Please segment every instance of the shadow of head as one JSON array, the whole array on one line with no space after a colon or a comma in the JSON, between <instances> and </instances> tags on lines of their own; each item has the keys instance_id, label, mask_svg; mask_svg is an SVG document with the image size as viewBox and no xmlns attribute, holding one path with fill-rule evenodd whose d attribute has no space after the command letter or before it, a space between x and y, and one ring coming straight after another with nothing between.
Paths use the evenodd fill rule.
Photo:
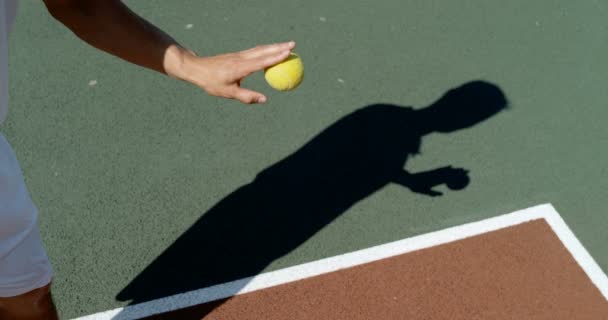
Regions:
<instances>
[{"instance_id":1,"label":"shadow of head","mask_svg":"<svg viewBox=\"0 0 608 320\"><path fill-rule=\"evenodd\" d=\"M471 127L495 115L508 107L508 102L504 94L496 85L483 81L473 81L448 91L439 99L425 109L420 110L423 118L421 123L430 126L424 131L447 133Z\"/></svg>"}]
</instances>

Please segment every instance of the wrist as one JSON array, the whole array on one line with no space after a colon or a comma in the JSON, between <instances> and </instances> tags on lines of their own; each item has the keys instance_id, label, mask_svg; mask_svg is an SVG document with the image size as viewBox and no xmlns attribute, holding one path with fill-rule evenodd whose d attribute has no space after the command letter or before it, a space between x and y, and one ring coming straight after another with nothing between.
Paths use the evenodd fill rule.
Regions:
<instances>
[{"instance_id":1,"label":"wrist","mask_svg":"<svg viewBox=\"0 0 608 320\"><path fill-rule=\"evenodd\" d=\"M163 64L164 70L167 75L171 77L179 80L188 81L187 70L188 70L187 65L191 59L197 56L196 53L191 50L185 48L175 44L169 46L165 51Z\"/></svg>"}]
</instances>

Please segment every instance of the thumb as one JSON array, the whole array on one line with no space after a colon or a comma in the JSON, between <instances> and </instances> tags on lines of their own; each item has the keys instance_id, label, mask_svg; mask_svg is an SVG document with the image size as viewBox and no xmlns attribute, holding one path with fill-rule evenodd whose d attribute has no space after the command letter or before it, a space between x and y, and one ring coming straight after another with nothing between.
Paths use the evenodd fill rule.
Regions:
<instances>
[{"instance_id":1,"label":"thumb","mask_svg":"<svg viewBox=\"0 0 608 320\"><path fill-rule=\"evenodd\" d=\"M233 98L240 101L241 102L246 104L265 103L267 99L263 94L236 86L232 94Z\"/></svg>"}]
</instances>

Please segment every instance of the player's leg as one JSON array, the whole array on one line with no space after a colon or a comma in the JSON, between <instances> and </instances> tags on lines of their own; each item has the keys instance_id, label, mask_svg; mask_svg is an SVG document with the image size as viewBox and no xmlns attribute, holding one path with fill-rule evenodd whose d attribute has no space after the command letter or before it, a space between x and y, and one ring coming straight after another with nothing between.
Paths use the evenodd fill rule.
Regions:
<instances>
[{"instance_id":1,"label":"player's leg","mask_svg":"<svg viewBox=\"0 0 608 320\"><path fill-rule=\"evenodd\" d=\"M50 284L49 284L41 288L35 289L29 292L13 297L0 298L0 319L7 319L22 320L37 319L54 320L58 319L57 313L50 292Z\"/></svg>"},{"instance_id":2,"label":"player's leg","mask_svg":"<svg viewBox=\"0 0 608 320\"><path fill-rule=\"evenodd\" d=\"M0 319L11 319L15 320L28 319L48 319L53 320L58 319L57 313L51 297L50 286L52 275L52 269L43 247L37 227L34 227L16 246L11 248L9 252L0 257ZM0 239L0 245L10 243L10 239ZM0 216L0 223L5 222Z\"/></svg>"},{"instance_id":3,"label":"player's leg","mask_svg":"<svg viewBox=\"0 0 608 320\"><path fill-rule=\"evenodd\" d=\"M18 163L14 153L5 138L0 133L0 319L57 319L49 290L52 277L52 268L43 246L37 224L38 212L29 195Z\"/></svg>"}]
</instances>

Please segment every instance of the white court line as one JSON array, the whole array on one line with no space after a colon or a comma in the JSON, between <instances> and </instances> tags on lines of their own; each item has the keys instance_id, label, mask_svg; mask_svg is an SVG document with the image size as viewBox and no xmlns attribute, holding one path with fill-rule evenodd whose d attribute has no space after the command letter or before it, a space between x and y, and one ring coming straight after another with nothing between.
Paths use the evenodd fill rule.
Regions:
<instances>
[{"instance_id":1,"label":"white court line","mask_svg":"<svg viewBox=\"0 0 608 320\"><path fill-rule=\"evenodd\" d=\"M566 224L559 214L550 203L541 205L499 216L438 231L337 256L287 268L262 274L252 277L138 304L82 317L75 320L120 320L137 319L156 314L175 310L279 285L395 256L463 239L538 219L545 219L559 238L604 297L608 301L608 278Z\"/></svg>"}]
</instances>

